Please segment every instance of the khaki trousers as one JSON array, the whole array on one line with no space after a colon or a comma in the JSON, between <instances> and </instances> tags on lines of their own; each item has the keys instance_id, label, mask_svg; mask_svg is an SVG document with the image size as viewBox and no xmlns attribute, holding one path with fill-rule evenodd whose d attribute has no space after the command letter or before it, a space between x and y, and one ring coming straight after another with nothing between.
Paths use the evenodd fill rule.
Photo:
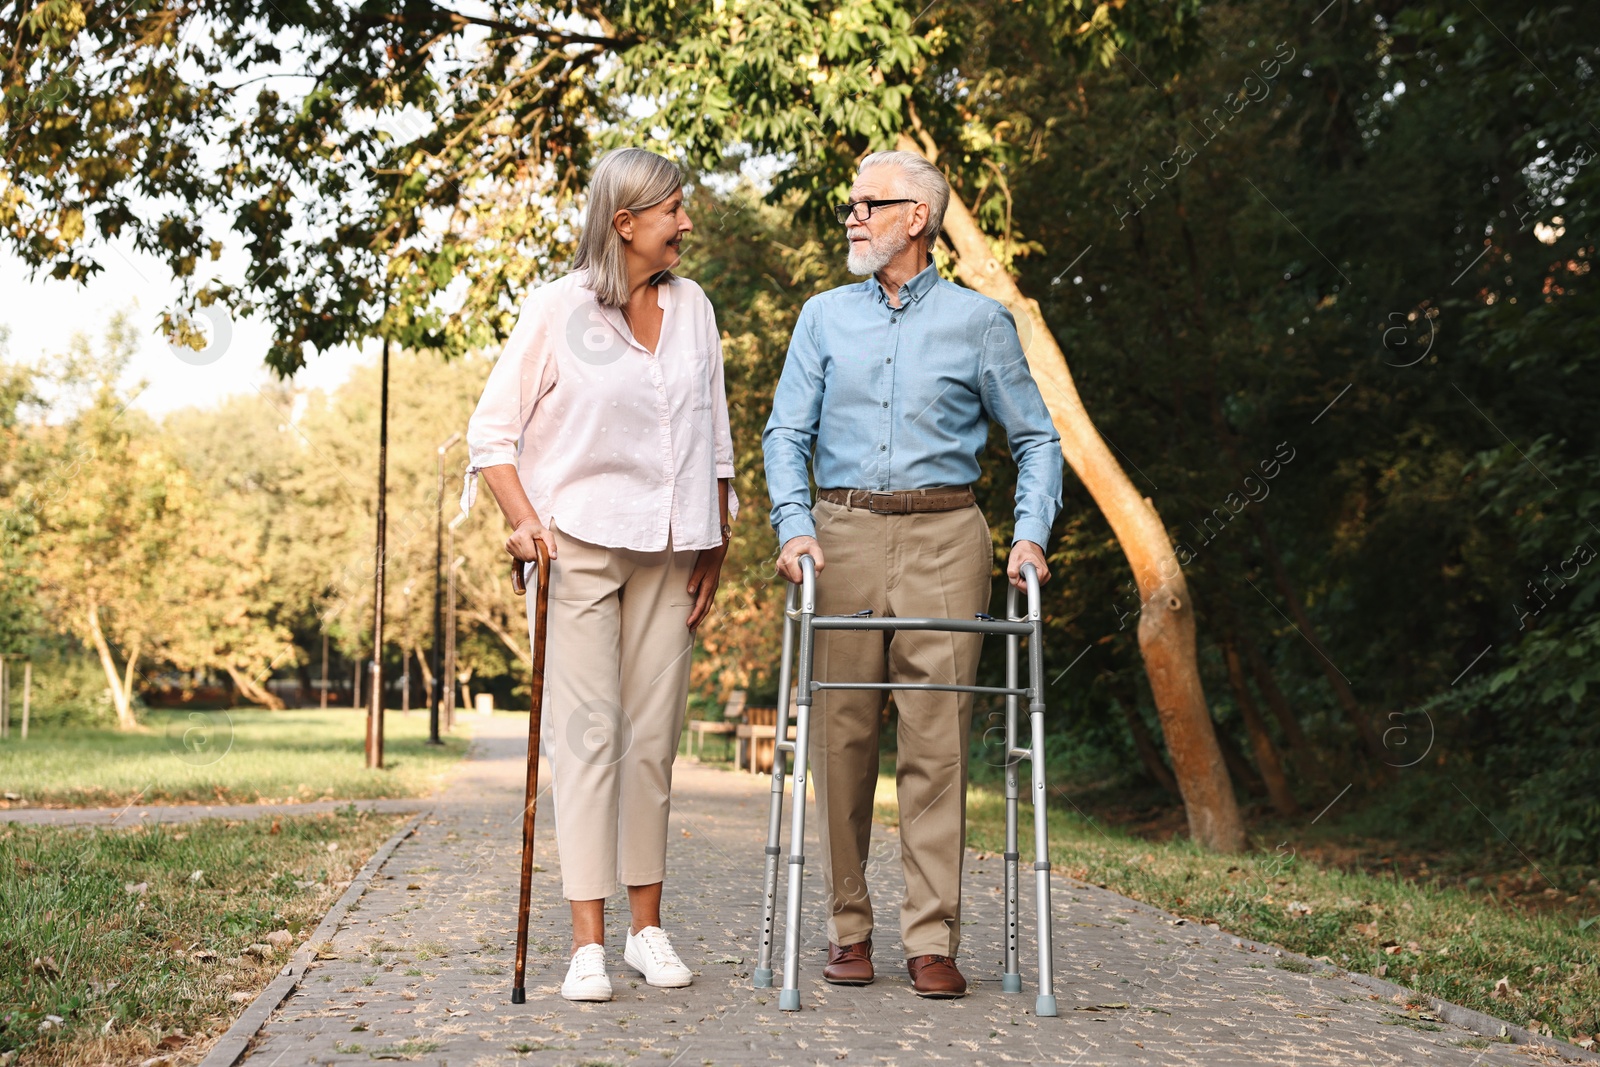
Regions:
<instances>
[{"instance_id":1,"label":"khaki trousers","mask_svg":"<svg viewBox=\"0 0 1600 1067\"><path fill-rule=\"evenodd\" d=\"M821 614L846 615L870 608L875 616L969 618L989 608L994 553L986 522L978 506L946 512L886 515L819 501L813 509L826 566L817 579L817 610ZM937 692L895 692L898 721L897 791L900 811L899 833L906 894L899 911L905 955L956 955L960 937L961 876L964 856L966 780L972 695ZM821 835L824 881L832 903L827 936L838 945L855 944L873 934L873 910L866 883L884 692L826 691L817 693L810 748ZM922 632L825 631L817 633L816 676L820 681L896 681L974 685L983 635Z\"/></svg>"},{"instance_id":2,"label":"khaki trousers","mask_svg":"<svg viewBox=\"0 0 1600 1067\"><path fill-rule=\"evenodd\" d=\"M546 682L541 744L552 765L556 835L566 899L605 899L622 886L648 885L664 880L672 769L685 714L693 636L685 625L693 602L686 589L697 552L642 552L591 545L557 532L547 617ZM530 637L533 631L534 596L528 598Z\"/></svg>"}]
</instances>

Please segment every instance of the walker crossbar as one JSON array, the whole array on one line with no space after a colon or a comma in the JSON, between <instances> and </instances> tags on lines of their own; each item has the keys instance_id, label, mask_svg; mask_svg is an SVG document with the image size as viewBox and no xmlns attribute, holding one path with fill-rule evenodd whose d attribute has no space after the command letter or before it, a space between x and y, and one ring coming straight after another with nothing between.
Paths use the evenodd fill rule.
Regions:
<instances>
[{"instance_id":1,"label":"walker crossbar","mask_svg":"<svg viewBox=\"0 0 1600 1067\"><path fill-rule=\"evenodd\" d=\"M1004 635L1032 636L1034 627L1026 621L916 618L895 618L889 617L865 618L854 616L820 616L812 619L811 626L818 630L923 630Z\"/></svg>"},{"instance_id":2,"label":"walker crossbar","mask_svg":"<svg viewBox=\"0 0 1600 1067\"><path fill-rule=\"evenodd\" d=\"M1027 588L1027 615L1019 618L1016 586L1008 586L1006 619L981 615L973 620L869 617L869 613L845 616L816 615L815 562L809 554L800 557L802 582L788 588L785 608L767 840L765 854L764 914L752 984L760 989L773 986L773 938L775 926L786 756L793 756L792 801L785 908L785 954L779 1010L798 1011L801 897L804 868L805 793L810 720L815 693L825 690L900 690L981 693L1005 696L1005 841L1004 864L1005 946L1002 991L1020 992L1018 839L1019 761L1029 760L1034 823L1035 914L1039 984L1035 1015L1057 1016L1053 982L1050 876L1044 770L1043 633L1037 572L1031 563L1021 569ZM969 686L934 683L823 682L812 678L816 630L942 631L1000 635L1007 639L1005 686ZM1025 748L1018 745L1019 698L1026 698L1031 744ZM1019 652L1024 636L1028 646L1028 685L1019 684ZM795 738L787 741L792 687L795 693Z\"/></svg>"},{"instance_id":3,"label":"walker crossbar","mask_svg":"<svg viewBox=\"0 0 1600 1067\"><path fill-rule=\"evenodd\" d=\"M1031 696L1031 690L1000 687L978 686L969 686L940 683L848 683L844 682L828 683L813 681L810 686L813 692L824 690L893 690L961 692L1013 696Z\"/></svg>"}]
</instances>

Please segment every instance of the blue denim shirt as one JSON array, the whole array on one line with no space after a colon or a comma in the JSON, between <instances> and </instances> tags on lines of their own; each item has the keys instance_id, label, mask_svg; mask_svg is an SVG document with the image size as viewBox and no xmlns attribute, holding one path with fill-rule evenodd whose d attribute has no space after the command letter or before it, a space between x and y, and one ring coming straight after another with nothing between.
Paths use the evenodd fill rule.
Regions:
<instances>
[{"instance_id":1,"label":"blue denim shirt","mask_svg":"<svg viewBox=\"0 0 1600 1067\"><path fill-rule=\"evenodd\" d=\"M890 490L961 486L977 482L990 419L1003 426L1018 470L1014 538L1044 545L1062 500L1062 455L1058 435L1026 363L1012 316L1000 302L941 279L931 263L900 289L901 308L893 308L876 277L820 294L806 302L795 328L763 437L765 469L772 505L771 520L780 542L815 533L806 463L812 460L817 487Z\"/></svg>"}]
</instances>

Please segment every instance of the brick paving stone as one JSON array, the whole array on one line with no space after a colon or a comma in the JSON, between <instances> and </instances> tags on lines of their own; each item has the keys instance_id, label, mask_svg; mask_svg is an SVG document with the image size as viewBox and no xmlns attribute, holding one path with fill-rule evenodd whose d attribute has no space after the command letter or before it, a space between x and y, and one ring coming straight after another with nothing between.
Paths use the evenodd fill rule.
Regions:
<instances>
[{"instance_id":1,"label":"brick paving stone","mask_svg":"<svg viewBox=\"0 0 1600 1067\"><path fill-rule=\"evenodd\" d=\"M1097 887L1055 875L1057 1018L1034 1018L1031 879L1023 875L1023 993L1001 993L1001 859L967 856L962 965L974 991L961 1001L924 1001L912 993L900 961L895 909L902 887L894 833L877 826L870 879L880 916L891 916L877 938L878 982L863 988L830 987L819 978L825 941L819 867L807 865L801 1012L778 1012L775 989L752 989L769 779L681 763L677 766L663 921L696 981L685 990L653 989L621 962L626 896L610 902L607 956L617 999L583 1006L559 998L570 939L546 792L539 806L526 1005L510 1005L526 721L500 717L478 725L473 750L416 834L399 847L298 987L264 1026L247 1060L258 1067L369 1062L390 1058L457 1067L502 1064L716 1067L750 1064L884 1065L1049 1063L1070 1065L1399 1064L1479 1065L1560 1061L1450 1025L1406 1019L1402 1008L1333 973L1299 973L1221 932L1193 925L1172 926L1170 916Z\"/></svg>"}]
</instances>

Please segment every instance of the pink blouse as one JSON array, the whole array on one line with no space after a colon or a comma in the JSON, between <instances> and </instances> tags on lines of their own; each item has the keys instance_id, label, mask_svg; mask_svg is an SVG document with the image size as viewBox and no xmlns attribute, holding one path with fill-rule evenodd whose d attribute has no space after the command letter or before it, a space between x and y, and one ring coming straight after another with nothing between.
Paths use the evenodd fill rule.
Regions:
<instances>
[{"instance_id":1,"label":"pink blouse","mask_svg":"<svg viewBox=\"0 0 1600 1067\"><path fill-rule=\"evenodd\" d=\"M580 540L609 547L646 551L675 550L707 549L722 543L716 481L734 474L720 339L712 306L699 285L681 277L656 287L663 314L660 337L654 354L634 339L620 310L603 307L583 284L586 274L580 270L530 293L469 423L466 438L471 454L460 506L467 511L476 499L477 471L490 466L515 464L523 487L542 521ZM730 520L737 512L737 501L729 487Z\"/></svg>"}]
</instances>

